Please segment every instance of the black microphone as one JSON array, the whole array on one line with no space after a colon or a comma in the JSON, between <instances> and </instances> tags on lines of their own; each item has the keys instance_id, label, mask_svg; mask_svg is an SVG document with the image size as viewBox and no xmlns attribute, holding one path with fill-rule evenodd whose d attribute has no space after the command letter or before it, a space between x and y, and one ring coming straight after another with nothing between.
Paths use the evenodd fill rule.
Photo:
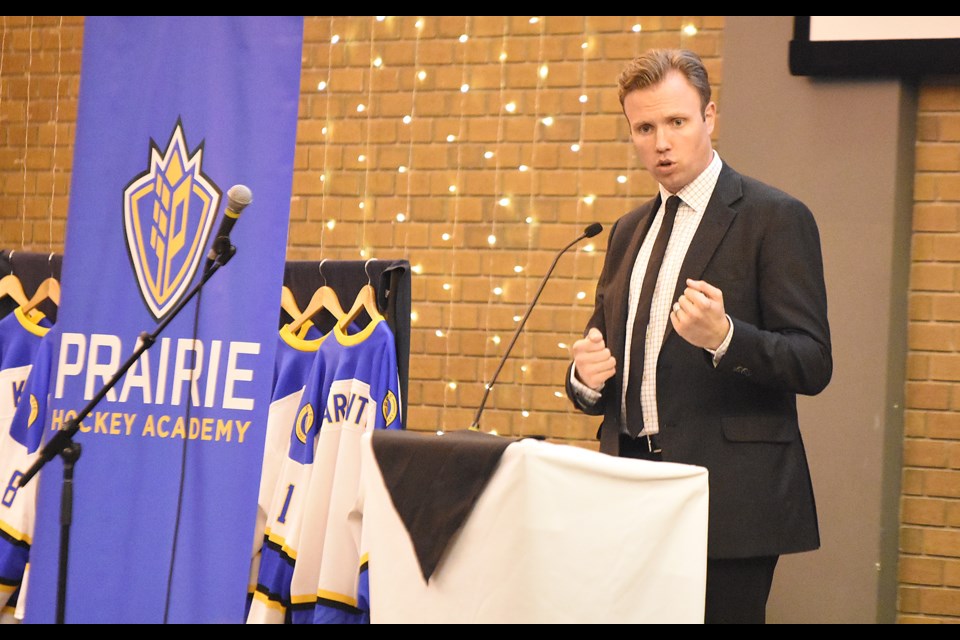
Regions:
<instances>
[{"instance_id":1,"label":"black microphone","mask_svg":"<svg viewBox=\"0 0 960 640\"><path fill-rule=\"evenodd\" d=\"M485 391L472 424L469 429L474 431L479 430L480 418L489 395L492 390L496 380L506 361L527 320L544 288L546 283L559 260L562 255L575 244L586 238L594 237L602 231L603 227L598 223L594 223L585 228L584 232L558 252L543 279L533 299L517 327L511 340L490 382L485 385Z\"/></svg>"},{"instance_id":2,"label":"black microphone","mask_svg":"<svg viewBox=\"0 0 960 640\"><path fill-rule=\"evenodd\" d=\"M232 229L244 208L252 202L252 191L244 185L235 185L227 191L227 203L221 223L212 243L206 260L205 271L209 270L214 261L219 257L228 252L232 255L229 236Z\"/></svg>"}]
</instances>

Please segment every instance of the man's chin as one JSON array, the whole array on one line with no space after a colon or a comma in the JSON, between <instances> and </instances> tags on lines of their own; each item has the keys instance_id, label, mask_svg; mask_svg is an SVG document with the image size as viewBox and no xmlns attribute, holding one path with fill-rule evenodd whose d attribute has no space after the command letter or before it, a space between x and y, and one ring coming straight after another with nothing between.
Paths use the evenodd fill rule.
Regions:
<instances>
[{"instance_id":1,"label":"man's chin","mask_svg":"<svg viewBox=\"0 0 960 640\"><path fill-rule=\"evenodd\" d=\"M675 163L668 165L658 165L652 173L653 176L659 183L672 192L676 191L672 188L678 182L678 167Z\"/></svg>"},{"instance_id":2,"label":"man's chin","mask_svg":"<svg viewBox=\"0 0 960 640\"><path fill-rule=\"evenodd\" d=\"M668 191L674 194L678 192L685 184L674 175L669 175L665 176L654 176L657 180L659 184L663 186Z\"/></svg>"}]
</instances>

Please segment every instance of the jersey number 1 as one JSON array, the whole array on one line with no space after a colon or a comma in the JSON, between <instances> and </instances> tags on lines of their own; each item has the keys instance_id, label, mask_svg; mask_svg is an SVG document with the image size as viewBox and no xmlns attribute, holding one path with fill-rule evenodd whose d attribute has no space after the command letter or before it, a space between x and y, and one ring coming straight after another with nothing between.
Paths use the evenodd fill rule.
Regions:
<instances>
[{"instance_id":1,"label":"jersey number 1","mask_svg":"<svg viewBox=\"0 0 960 640\"><path fill-rule=\"evenodd\" d=\"M294 489L294 485L290 484L288 487L282 510L280 514L277 519L278 522L282 524L284 523L291 500Z\"/></svg>"}]
</instances>

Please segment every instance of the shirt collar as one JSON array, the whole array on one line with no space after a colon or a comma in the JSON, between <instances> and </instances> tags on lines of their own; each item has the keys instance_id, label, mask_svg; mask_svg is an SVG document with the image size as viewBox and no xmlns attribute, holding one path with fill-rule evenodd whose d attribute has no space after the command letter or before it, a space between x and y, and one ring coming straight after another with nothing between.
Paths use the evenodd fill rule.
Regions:
<instances>
[{"instance_id":1,"label":"shirt collar","mask_svg":"<svg viewBox=\"0 0 960 640\"><path fill-rule=\"evenodd\" d=\"M708 204L718 180L723 163L714 149L712 160L705 170L691 182L680 189L675 195L680 197L683 203L702 215ZM662 203L672 194L660 184L659 189Z\"/></svg>"}]
</instances>

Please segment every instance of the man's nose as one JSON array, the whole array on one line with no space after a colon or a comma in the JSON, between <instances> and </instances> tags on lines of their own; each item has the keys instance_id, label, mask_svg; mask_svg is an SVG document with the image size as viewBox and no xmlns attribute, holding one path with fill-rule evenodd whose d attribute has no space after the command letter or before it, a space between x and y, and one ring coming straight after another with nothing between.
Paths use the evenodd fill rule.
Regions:
<instances>
[{"instance_id":1,"label":"man's nose","mask_svg":"<svg viewBox=\"0 0 960 640\"><path fill-rule=\"evenodd\" d=\"M670 138L669 132L663 128L658 128L656 135L656 148L661 151L669 149L671 147Z\"/></svg>"}]
</instances>

